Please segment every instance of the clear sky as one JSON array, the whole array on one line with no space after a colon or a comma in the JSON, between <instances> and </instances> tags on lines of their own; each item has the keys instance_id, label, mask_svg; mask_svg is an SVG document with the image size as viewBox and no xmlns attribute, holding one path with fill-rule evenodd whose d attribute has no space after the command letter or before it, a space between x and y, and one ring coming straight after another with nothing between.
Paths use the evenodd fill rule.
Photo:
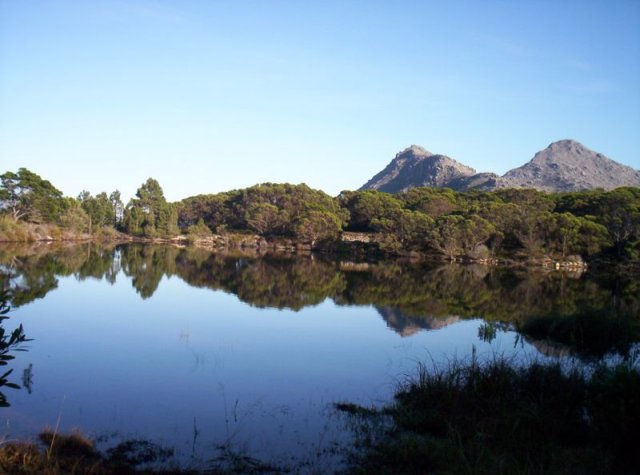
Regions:
<instances>
[{"instance_id":1,"label":"clear sky","mask_svg":"<svg viewBox=\"0 0 640 475\"><path fill-rule=\"evenodd\" d=\"M400 149L416 143L480 170L502 173L529 160L535 152L560 139L571 138L626 165L640 169L640 1L378 1L161 1L139 0L70 1L0 0L0 172L26 167L48 179L66 194L75 197L83 188L95 193L119 189L128 198L150 175L160 182L169 200L245 187L262 182L303 182L334 195L345 189L356 189L386 165Z\"/></svg>"}]
</instances>

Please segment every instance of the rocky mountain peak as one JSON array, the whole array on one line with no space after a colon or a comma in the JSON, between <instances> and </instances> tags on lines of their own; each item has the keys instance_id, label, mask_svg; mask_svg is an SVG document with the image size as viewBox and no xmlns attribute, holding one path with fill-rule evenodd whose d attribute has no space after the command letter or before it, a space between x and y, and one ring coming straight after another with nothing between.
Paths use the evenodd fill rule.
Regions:
<instances>
[{"instance_id":1,"label":"rocky mountain peak","mask_svg":"<svg viewBox=\"0 0 640 475\"><path fill-rule=\"evenodd\" d=\"M611 189L621 186L640 186L640 172L612 160L601 154L591 150L575 140L561 140L551 144L546 148L536 153L530 161L522 166L506 173L504 177L512 186L534 188L546 191L575 191L598 188Z\"/></svg>"},{"instance_id":2,"label":"rocky mountain peak","mask_svg":"<svg viewBox=\"0 0 640 475\"><path fill-rule=\"evenodd\" d=\"M401 156L408 155L412 155L416 157L427 157L435 155L428 151L424 148L418 145L412 144L412 145L397 153L396 158Z\"/></svg>"},{"instance_id":3,"label":"rocky mountain peak","mask_svg":"<svg viewBox=\"0 0 640 475\"><path fill-rule=\"evenodd\" d=\"M412 145L398 153L392 161L380 172L359 189L371 189L393 193L402 191L417 186L433 186L440 187L454 179L474 175L475 170L460 163L451 158L444 155L434 154L417 145Z\"/></svg>"},{"instance_id":4,"label":"rocky mountain peak","mask_svg":"<svg viewBox=\"0 0 640 475\"><path fill-rule=\"evenodd\" d=\"M511 170L501 177L491 173L476 173L474 169L466 166L445 155L433 154L420 146L412 145L399 152L387 167L373 177L360 189L372 189L394 193L421 186L446 187L459 191L474 189L487 191L498 188L533 188L545 191L575 191L598 188L611 189L622 186L640 186L640 171L618 163L597 152L591 150L575 140L566 139L554 142L539 152L525 165Z\"/></svg>"}]
</instances>

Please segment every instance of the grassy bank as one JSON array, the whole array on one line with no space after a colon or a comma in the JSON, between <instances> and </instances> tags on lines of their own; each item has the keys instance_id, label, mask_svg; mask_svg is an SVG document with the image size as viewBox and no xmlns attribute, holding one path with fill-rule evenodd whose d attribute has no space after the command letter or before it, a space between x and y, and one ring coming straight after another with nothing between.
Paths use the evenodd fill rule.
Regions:
<instances>
[{"instance_id":1,"label":"grassy bank","mask_svg":"<svg viewBox=\"0 0 640 475\"><path fill-rule=\"evenodd\" d=\"M100 240L112 240L119 239L126 236L118 232L112 227L106 226L96 229L94 233L90 234L56 224L47 223L39 224L16 221L7 216L0 216L0 242L27 242L50 241L77 241Z\"/></svg>"},{"instance_id":2,"label":"grassy bank","mask_svg":"<svg viewBox=\"0 0 640 475\"><path fill-rule=\"evenodd\" d=\"M454 362L445 369L428 369L421 365L417 376L396 392L394 403L381 409L372 409L346 404L336 406L347 414L358 440L359 449L352 453L351 473L462 474L638 474L637 442L640 438L640 375L637 365L627 364L612 367L600 366L590 371L574 369L565 372L558 364L548 365L534 363L520 367L500 358L485 364L473 360L466 363Z\"/></svg>"}]
</instances>

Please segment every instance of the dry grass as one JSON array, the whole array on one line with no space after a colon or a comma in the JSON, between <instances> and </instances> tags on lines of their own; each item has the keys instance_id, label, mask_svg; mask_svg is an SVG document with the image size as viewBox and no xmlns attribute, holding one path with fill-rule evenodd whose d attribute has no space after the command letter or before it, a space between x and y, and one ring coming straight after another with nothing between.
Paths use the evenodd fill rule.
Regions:
<instances>
[{"instance_id":1,"label":"dry grass","mask_svg":"<svg viewBox=\"0 0 640 475\"><path fill-rule=\"evenodd\" d=\"M97 450L93 441L77 431L67 434L60 434L48 429L39 434L40 443L6 442L0 445L0 474L86 475L169 474L191 474L196 472L186 469L175 468L170 466L157 468L141 467L140 464L162 462L173 453L146 441L140 448L140 441L126 441L111 450L105 455ZM144 457L140 459L140 452Z\"/></svg>"}]
</instances>

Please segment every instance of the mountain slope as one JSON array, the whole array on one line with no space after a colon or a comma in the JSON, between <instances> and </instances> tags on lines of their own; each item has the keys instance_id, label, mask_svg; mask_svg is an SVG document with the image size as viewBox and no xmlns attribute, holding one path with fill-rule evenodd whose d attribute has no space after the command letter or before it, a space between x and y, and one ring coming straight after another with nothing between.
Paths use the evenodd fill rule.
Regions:
<instances>
[{"instance_id":1,"label":"mountain slope","mask_svg":"<svg viewBox=\"0 0 640 475\"><path fill-rule=\"evenodd\" d=\"M533 188L545 191L577 191L597 188L610 189L622 186L640 186L640 172L629 167L618 163L596 152L573 140L562 140L551 144L545 149L536 153L532 160L520 167L511 170L501 177L493 173L476 173L474 169L464 165L447 156L433 154L418 146L414 145L397 154L390 164L359 189L371 189L394 193L421 186L445 187L460 191L475 189L483 191L488 191L499 188Z\"/></svg>"},{"instance_id":2,"label":"mountain slope","mask_svg":"<svg viewBox=\"0 0 640 475\"><path fill-rule=\"evenodd\" d=\"M413 187L422 186L443 187L453 179L474 175L476 173L474 169L461 164L447 156L434 154L417 145L413 145L399 153L385 168L359 189L371 189L393 193L403 191Z\"/></svg>"},{"instance_id":3,"label":"mountain slope","mask_svg":"<svg viewBox=\"0 0 640 475\"><path fill-rule=\"evenodd\" d=\"M618 163L599 153L593 151L578 142L571 140L562 140L551 144L545 149L535 154L532 160L520 167L507 172L504 176L509 182L518 187L534 188L546 191L577 191L598 188L611 189L622 186L640 186L640 172L629 167Z\"/></svg>"}]
</instances>

